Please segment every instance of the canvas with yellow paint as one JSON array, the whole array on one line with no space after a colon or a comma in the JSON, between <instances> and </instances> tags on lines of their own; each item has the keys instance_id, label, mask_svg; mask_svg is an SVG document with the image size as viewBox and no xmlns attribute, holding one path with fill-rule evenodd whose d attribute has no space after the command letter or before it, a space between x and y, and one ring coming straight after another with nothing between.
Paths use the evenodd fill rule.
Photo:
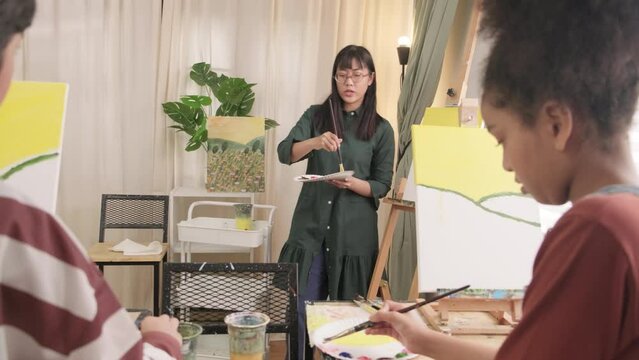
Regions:
<instances>
[{"instance_id":1,"label":"canvas with yellow paint","mask_svg":"<svg viewBox=\"0 0 639 360\"><path fill-rule=\"evenodd\" d=\"M264 141L265 137L264 118L258 117L209 117L207 125L208 136L207 177L206 187L210 192L263 192L265 188Z\"/></svg>"},{"instance_id":2,"label":"canvas with yellow paint","mask_svg":"<svg viewBox=\"0 0 639 360\"><path fill-rule=\"evenodd\" d=\"M62 146L62 135L68 85L61 83L21 82L12 82L8 93L0 108L0 179L27 195L38 205L47 210L54 212L57 197L60 163L60 153Z\"/></svg>"},{"instance_id":3,"label":"canvas with yellow paint","mask_svg":"<svg viewBox=\"0 0 639 360\"><path fill-rule=\"evenodd\" d=\"M532 264L542 238L539 222L538 204L530 197L522 194L513 174L502 169L502 153L493 137L484 129L418 125L412 127L415 181L417 190L416 209L419 291L432 291L439 288L450 288L470 283L473 288L502 289L521 289L527 285L531 277Z\"/></svg>"}]
</instances>

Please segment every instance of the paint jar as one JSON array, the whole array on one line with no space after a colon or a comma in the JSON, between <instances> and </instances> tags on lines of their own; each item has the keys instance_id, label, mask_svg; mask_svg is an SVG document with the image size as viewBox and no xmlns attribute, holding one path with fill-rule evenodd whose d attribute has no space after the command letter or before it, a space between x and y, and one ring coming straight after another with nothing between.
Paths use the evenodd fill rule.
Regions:
<instances>
[{"instance_id":1,"label":"paint jar","mask_svg":"<svg viewBox=\"0 0 639 360\"><path fill-rule=\"evenodd\" d=\"M178 331L182 337L182 341L181 352L184 360L196 360L197 341L200 334L202 333L203 329L199 324L188 322L181 322L178 326Z\"/></svg>"},{"instance_id":2,"label":"paint jar","mask_svg":"<svg viewBox=\"0 0 639 360\"><path fill-rule=\"evenodd\" d=\"M241 203L238 204L234 204L233 206L235 210L235 228L242 230L253 230L252 209L253 204Z\"/></svg>"},{"instance_id":3,"label":"paint jar","mask_svg":"<svg viewBox=\"0 0 639 360\"><path fill-rule=\"evenodd\" d=\"M243 312L233 313L226 316L224 320L228 328L229 340L230 360L264 360L266 352L266 327L270 320L267 315L257 312Z\"/></svg>"}]
</instances>

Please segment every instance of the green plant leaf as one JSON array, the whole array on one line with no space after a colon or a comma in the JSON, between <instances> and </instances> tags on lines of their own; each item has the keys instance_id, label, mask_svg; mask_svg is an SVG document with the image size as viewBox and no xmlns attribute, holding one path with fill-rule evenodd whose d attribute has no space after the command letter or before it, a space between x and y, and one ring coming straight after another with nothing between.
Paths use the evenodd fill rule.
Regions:
<instances>
[{"instance_id":1,"label":"green plant leaf","mask_svg":"<svg viewBox=\"0 0 639 360\"><path fill-rule=\"evenodd\" d=\"M173 120L178 123L185 127L194 126L195 110L189 106L179 102L168 102L162 104L164 112Z\"/></svg>"},{"instance_id":2,"label":"green plant leaf","mask_svg":"<svg viewBox=\"0 0 639 360\"><path fill-rule=\"evenodd\" d=\"M241 81L235 84L231 84L235 89L234 94L232 94L232 98L229 99L229 101L236 104L240 104L244 98L250 97L254 98L254 94L251 88L251 85L246 83L242 78Z\"/></svg>"},{"instance_id":3,"label":"green plant leaf","mask_svg":"<svg viewBox=\"0 0 639 360\"><path fill-rule=\"evenodd\" d=\"M203 147L205 150L208 149L207 139L208 135L207 126L207 116L201 106L195 108L179 102L163 103L163 110L171 119L178 123L178 125L171 125L170 127L186 133L190 138L186 146L186 151L193 151Z\"/></svg>"},{"instance_id":4,"label":"green plant leaf","mask_svg":"<svg viewBox=\"0 0 639 360\"><path fill-rule=\"evenodd\" d=\"M200 108L195 110L195 122L197 126L198 127L202 127L206 128L207 124L207 116L205 112L202 108Z\"/></svg>"},{"instance_id":5,"label":"green plant leaf","mask_svg":"<svg viewBox=\"0 0 639 360\"><path fill-rule=\"evenodd\" d=\"M208 85L211 91L214 95L216 99L220 100L216 94L217 94L219 90L220 84L229 79L226 75L222 74L217 77L216 77L215 81L209 83ZM214 74L217 76L216 72Z\"/></svg>"},{"instance_id":6,"label":"green plant leaf","mask_svg":"<svg viewBox=\"0 0 639 360\"><path fill-rule=\"evenodd\" d=\"M208 132L206 127L199 127L196 131L194 135L193 134L193 139L200 142L208 140Z\"/></svg>"},{"instance_id":7,"label":"green plant leaf","mask_svg":"<svg viewBox=\"0 0 639 360\"><path fill-rule=\"evenodd\" d=\"M184 104L192 108L197 109L204 107L202 106L207 106L211 105L212 101L212 99L208 96L192 95L188 95L186 96L182 96L180 100Z\"/></svg>"},{"instance_id":8,"label":"green plant leaf","mask_svg":"<svg viewBox=\"0 0 639 360\"><path fill-rule=\"evenodd\" d=\"M265 129L268 130L272 128L274 128L280 125L277 121L274 120L269 118L265 118Z\"/></svg>"},{"instance_id":9,"label":"green plant leaf","mask_svg":"<svg viewBox=\"0 0 639 360\"><path fill-rule=\"evenodd\" d=\"M209 64L205 62L200 62L192 65L192 71L197 73L199 74L203 74L207 73L210 69L210 64Z\"/></svg>"},{"instance_id":10,"label":"green plant leaf","mask_svg":"<svg viewBox=\"0 0 639 360\"><path fill-rule=\"evenodd\" d=\"M190 78L200 86L208 86L211 88L216 87L219 80L218 76L215 72L210 70L210 64L204 62L193 64L190 74Z\"/></svg>"},{"instance_id":11,"label":"green plant leaf","mask_svg":"<svg viewBox=\"0 0 639 360\"><path fill-rule=\"evenodd\" d=\"M181 126L177 125L171 125L173 126L169 126L169 128L172 128L177 130L177 132L183 132L184 130L185 129Z\"/></svg>"},{"instance_id":12,"label":"green plant leaf","mask_svg":"<svg viewBox=\"0 0 639 360\"><path fill-rule=\"evenodd\" d=\"M222 103L216 112L216 116L236 116L238 106L234 104L230 103Z\"/></svg>"},{"instance_id":13,"label":"green plant leaf","mask_svg":"<svg viewBox=\"0 0 639 360\"><path fill-rule=\"evenodd\" d=\"M241 100L239 103L237 111L237 116L248 116L251 110L255 100L255 95L253 91L248 91L245 96Z\"/></svg>"},{"instance_id":14,"label":"green plant leaf","mask_svg":"<svg viewBox=\"0 0 639 360\"><path fill-rule=\"evenodd\" d=\"M219 86L214 94L221 104L220 107L223 109L217 111L215 115L222 116L247 116L251 110L255 100L255 94L251 88L256 84L248 84L243 78L227 78L219 82Z\"/></svg>"},{"instance_id":15,"label":"green plant leaf","mask_svg":"<svg viewBox=\"0 0 639 360\"><path fill-rule=\"evenodd\" d=\"M185 149L187 151L194 151L202 147L208 152L208 132L206 127L198 127L197 129L189 140Z\"/></svg>"},{"instance_id":16,"label":"green plant leaf","mask_svg":"<svg viewBox=\"0 0 639 360\"><path fill-rule=\"evenodd\" d=\"M194 139L191 139L187 144L187 145L185 148L186 151L194 151L199 149L199 148L203 145L199 143L192 140Z\"/></svg>"},{"instance_id":17,"label":"green plant leaf","mask_svg":"<svg viewBox=\"0 0 639 360\"><path fill-rule=\"evenodd\" d=\"M239 104L241 100L245 95L247 91L252 91L244 79L236 78L228 78L219 82L219 87L216 92L214 92L215 97L222 103L230 103Z\"/></svg>"}]
</instances>

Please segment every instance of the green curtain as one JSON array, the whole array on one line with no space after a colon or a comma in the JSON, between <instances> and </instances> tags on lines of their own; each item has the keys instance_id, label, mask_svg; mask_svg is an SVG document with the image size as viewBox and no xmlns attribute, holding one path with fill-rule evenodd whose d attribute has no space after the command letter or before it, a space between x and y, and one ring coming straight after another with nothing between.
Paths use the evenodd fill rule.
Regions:
<instances>
[{"instance_id":1,"label":"green curtain","mask_svg":"<svg viewBox=\"0 0 639 360\"><path fill-rule=\"evenodd\" d=\"M408 176L412 161L411 134L410 128L414 124L419 124L424 114L425 108L432 104L438 86L447 41L459 0L414 0L414 20L413 39L407 69L398 104L398 149L399 153L396 180ZM395 229L388 267L389 284L394 299L407 299L417 261L416 256L416 241L415 218L414 213L401 212Z\"/></svg>"}]
</instances>

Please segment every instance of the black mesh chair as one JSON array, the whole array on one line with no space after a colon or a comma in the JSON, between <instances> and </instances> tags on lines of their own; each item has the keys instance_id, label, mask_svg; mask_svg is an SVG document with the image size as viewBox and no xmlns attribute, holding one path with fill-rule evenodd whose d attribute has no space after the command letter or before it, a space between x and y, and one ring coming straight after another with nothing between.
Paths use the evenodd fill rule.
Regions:
<instances>
[{"instance_id":1,"label":"black mesh chair","mask_svg":"<svg viewBox=\"0 0 639 360\"><path fill-rule=\"evenodd\" d=\"M166 195L134 195L112 194L102 194L99 240L99 242L104 242L105 234L105 229L158 229L162 231L162 242L166 244L168 236L168 213L169 197Z\"/></svg>"},{"instance_id":2,"label":"black mesh chair","mask_svg":"<svg viewBox=\"0 0 639 360\"><path fill-rule=\"evenodd\" d=\"M99 236L98 243L93 245L89 250L89 255L93 262L103 271L105 266L153 266L153 298L154 314L159 315L159 296L160 264L166 261L168 250L167 236L168 232L168 213L169 197L165 195L140 195L102 194ZM160 230L162 238L162 253L155 255L131 256L122 255L123 253L110 251L111 247L124 239L119 239L114 242L105 242L105 233L107 229L139 229Z\"/></svg>"},{"instance_id":3,"label":"black mesh chair","mask_svg":"<svg viewBox=\"0 0 639 360\"><path fill-rule=\"evenodd\" d=\"M267 263L219 264L195 263L165 263L163 274L163 303L166 311L181 320L198 323L204 328L203 334L227 334L227 326L224 322L224 317L231 313L241 311L255 311L263 313L271 318L266 330L267 333L287 333L288 359L298 359L297 282L297 264L282 263L276 264Z\"/></svg>"}]
</instances>

